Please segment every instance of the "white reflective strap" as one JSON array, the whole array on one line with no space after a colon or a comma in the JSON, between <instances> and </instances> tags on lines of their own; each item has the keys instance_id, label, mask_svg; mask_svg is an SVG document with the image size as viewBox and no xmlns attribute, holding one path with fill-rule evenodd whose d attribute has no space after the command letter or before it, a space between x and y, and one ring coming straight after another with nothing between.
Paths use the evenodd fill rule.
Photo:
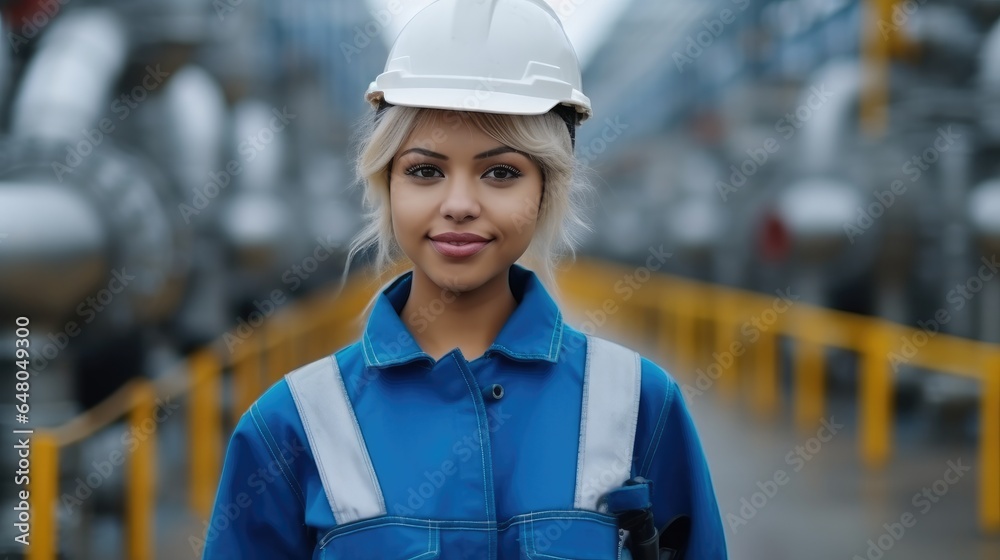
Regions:
<instances>
[{"instance_id":1,"label":"white reflective strap","mask_svg":"<svg viewBox=\"0 0 1000 560\"><path fill-rule=\"evenodd\" d=\"M384 499L334 355L301 367L285 376L302 422L329 502L337 524L341 524L386 514Z\"/></svg>"},{"instance_id":2,"label":"white reflective strap","mask_svg":"<svg viewBox=\"0 0 1000 560\"><path fill-rule=\"evenodd\" d=\"M608 508L599 502L605 493L620 486L631 477L631 467L639 404L641 381L641 356L633 350L593 335L588 335L587 351L582 403L575 500L574 508L603 512Z\"/></svg>"}]
</instances>

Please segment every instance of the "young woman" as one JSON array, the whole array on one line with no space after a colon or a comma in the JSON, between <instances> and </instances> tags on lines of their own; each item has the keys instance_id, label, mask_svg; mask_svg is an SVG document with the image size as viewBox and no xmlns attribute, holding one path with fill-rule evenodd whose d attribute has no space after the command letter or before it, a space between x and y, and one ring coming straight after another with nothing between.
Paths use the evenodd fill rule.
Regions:
<instances>
[{"instance_id":1,"label":"young woman","mask_svg":"<svg viewBox=\"0 0 1000 560\"><path fill-rule=\"evenodd\" d=\"M630 557L617 512L650 511L656 528L681 515L691 520L685 559L713 560L727 557L721 519L703 452L677 383L658 366L632 350L570 327L551 295L555 259L572 251L581 222L579 204L584 187L573 154L576 126L591 115L589 100L582 92L577 57L555 13L541 0L439 0L420 12L400 31L384 71L370 87L366 97L376 108L363 131L358 162L370 218L350 252L373 249L380 272L402 260L413 267L379 291L360 340L294 372L269 389L243 416L230 441L203 558L424 559L613 559Z\"/></svg>"}]
</instances>

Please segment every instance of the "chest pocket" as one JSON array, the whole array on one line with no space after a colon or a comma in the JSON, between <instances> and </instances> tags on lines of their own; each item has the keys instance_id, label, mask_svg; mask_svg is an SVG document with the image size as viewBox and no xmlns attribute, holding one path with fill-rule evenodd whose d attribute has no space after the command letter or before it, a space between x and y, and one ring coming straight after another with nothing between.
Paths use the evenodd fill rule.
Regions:
<instances>
[{"instance_id":1,"label":"chest pocket","mask_svg":"<svg viewBox=\"0 0 1000 560\"><path fill-rule=\"evenodd\" d=\"M340 528L335 528L322 537L314 555L314 560L431 560L439 558L441 546L439 528L429 523L423 523L419 519L381 518L356 523Z\"/></svg>"},{"instance_id":2,"label":"chest pocket","mask_svg":"<svg viewBox=\"0 0 1000 560\"><path fill-rule=\"evenodd\" d=\"M616 520L613 516L588 512L578 511L553 512L533 513L528 520L520 524L519 544L520 548L520 560L616 560L620 558L619 547L619 533Z\"/></svg>"}]
</instances>

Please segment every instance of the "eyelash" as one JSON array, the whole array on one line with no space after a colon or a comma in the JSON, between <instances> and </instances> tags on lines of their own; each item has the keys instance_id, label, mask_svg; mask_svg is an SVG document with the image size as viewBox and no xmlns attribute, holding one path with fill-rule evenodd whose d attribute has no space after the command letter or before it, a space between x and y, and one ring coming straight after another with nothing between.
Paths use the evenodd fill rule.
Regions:
<instances>
[{"instance_id":1,"label":"eyelash","mask_svg":"<svg viewBox=\"0 0 1000 560\"><path fill-rule=\"evenodd\" d=\"M486 172L487 174L496 169L502 169L510 173L511 177L501 179L496 177L492 180L503 182L514 180L521 177L523 174L515 168L506 164L498 164L489 168ZM412 166L406 169L403 174L413 176L419 179L432 179L437 177L423 177L415 175L416 172L422 169L426 168L438 170L438 168L429 164L421 163Z\"/></svg>"}]
</instances>

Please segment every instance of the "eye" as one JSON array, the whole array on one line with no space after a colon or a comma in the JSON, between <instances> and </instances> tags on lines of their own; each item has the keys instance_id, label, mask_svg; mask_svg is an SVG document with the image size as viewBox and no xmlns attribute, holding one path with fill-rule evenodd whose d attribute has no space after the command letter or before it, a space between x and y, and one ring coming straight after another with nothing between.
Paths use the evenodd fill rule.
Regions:
<instances>
[{"instance_id":1,"label":"eye","mask_svg":"<svg viewBox=\"0 0 1000 560\"><path fill-rule=\"evenodd\" d=\"M513 167L506 164L500 164L489 169L486 174L487 175L494 173L492 179L499 181L508 181L516 179L522 176L523 174Z\"/></svg>"},{"instance_id":2,"label":"eye","mask_svg":"<svg viewBox=\"0 0 1000 560\"><path fill-rule=\"evenodd\" d=\"M433 178L436 176L432 173L440 173L439 169L433 166L426 164L418 164L407 168L403 174L425 179L428 178Z\"/></svg>"}]
</instances>

